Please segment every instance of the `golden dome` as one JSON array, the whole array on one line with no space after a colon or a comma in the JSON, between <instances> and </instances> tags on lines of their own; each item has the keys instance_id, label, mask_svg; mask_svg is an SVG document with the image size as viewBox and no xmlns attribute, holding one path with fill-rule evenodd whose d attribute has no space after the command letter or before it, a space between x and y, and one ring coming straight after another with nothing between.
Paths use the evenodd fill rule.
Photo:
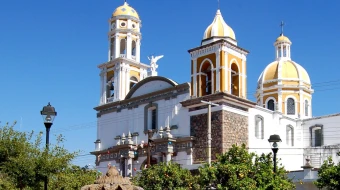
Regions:
<instances>
[{"instance_id":1,"label":"golden dome","mask_svg":"<svg viewBox=\"0 0 340 190\"><path fill-rule=\"evenodd\" d=\"M288 60L286 61L275 61L268 65L259 77L258 82L259 85L270 81L275 81L279 79L282 80L301 80L307 84L311 84L309 75L308 74L306 70L300 65L292 61Z\"/></svg>"},{"instance_id":2,"label":"golden dome","mask_svg":"<svg viewBox=\"0 0 340 190\"><path fill-rule=\"evenodd\" d=\"M233 31L231 27L228 26L224 20L220 11L221 10L217 10L217 12L212 24L209 25L205 31L203 39L206 39L212 37L229 37L235 40L236 40L234 31Z\"/></svg>"},{"instance_id":3,"label":"golden dome","mask_svg":"<svg viewBox=\"0 0 340 190\"><path fill-rule=\"evenodd\" d=\"M276 39L276 42L287 42L291 43L291 42L288 37L287 37L282 34Z\"/></svg>"},{"instance_id":4,"label":"golden dome","mask_svg":"<svg viewBox=\"0 0 340 190\"><path fill-rule=\"evenodd\" d=\"M120 16L131 16L136 18L139 19L139 15L138 15L137 11L133 10L135 9L133 8L128 5L129 4L125 2L124 5L120 6L114 11L112 15L113 17Z\"/></svg>"}]
</instances>

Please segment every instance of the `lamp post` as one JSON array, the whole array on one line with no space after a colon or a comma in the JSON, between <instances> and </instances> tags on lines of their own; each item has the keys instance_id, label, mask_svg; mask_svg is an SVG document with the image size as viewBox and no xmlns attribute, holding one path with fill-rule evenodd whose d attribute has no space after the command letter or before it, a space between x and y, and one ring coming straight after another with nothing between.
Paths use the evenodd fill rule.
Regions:
<instances>
[{"instance_id":1,"label":"lamp post","mask_svg":"<svg viewBox=\"0 0 340 190\"><path fill-rule=\"evenodd\" d=\"M220 105L218 104L212 103L210 100L209 102L201 100L201 103L207 104L208 105L207 116L207 120L208 136L208 148L207 146L208 151L207 151L208 153L207 158L208 156L207 160L210 167L211 165L211 139L212 141L211 136L211 105L218 106Z\"/></svg>"},{"instance_id":2,"label":"lamp post","mask_svg":"<svg viewBox=\"0 0 340 190\"><path fill-rule=\"evenodd\" d=\"M48 154L49 146L49 135L50 129L53 123L53 121L57 113L55 110L56 109L49 104L51 103L48 103L48 105L43 107L42 111L41 112L46 130L46 146L47 152ZM48 178L46 175L44 186L44 190L47 190Z\"/></svg>"},{"instance_id":3,"label":"lamp post","mask_svg":"<svg viewBox=\"0 0 340 190\"><path fill-rule=\"evenodd\" d=\"M273 155L274 169L274 173L276 173L276 155L278 151L279 144L281 141L280 136L275 134L273 135L271 135L269 139L268 140L268 141L270 144L271 145L274 156Z\"/></svg>"}]
</instances>

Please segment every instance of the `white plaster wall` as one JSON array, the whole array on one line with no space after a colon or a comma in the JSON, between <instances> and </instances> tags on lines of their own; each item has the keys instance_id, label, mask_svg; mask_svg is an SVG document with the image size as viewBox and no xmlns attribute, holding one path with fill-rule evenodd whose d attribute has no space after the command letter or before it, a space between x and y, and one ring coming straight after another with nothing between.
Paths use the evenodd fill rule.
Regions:
<instances>
[{"instance_id":1,"label":"white plaster wall","mask_svg":"<svg viewBox=\"0 0 340 190\"><path fill-rule=\"evenodd\" d=\"M340 157L336 155L340 150L340 129L339 125L340 121L340 115L339 114L335 115L325 116L304 120L303 125L303 145L305 149L305 157L310 157L312 166L318 168L320 167L323 162L327 157L331 156L334 162L340 162ZM323 124L323 146L319 147L310 147L311 141L310 127L318 124Z\"/></svg>"},{"instance_id":2,"label":"white plaster wall","mask_svg":"<svg viewBox=\"0 0 340 190\"><path fill-rule=\"evenodd\" d=\"M292 171L293 170L300 170L303 163L302 135L301 125L294 120L284 117L279 113L270 111L260 107L257 107L249 110L249 150L258 154L262 154L263 153L267 154L272 152L270 145L268 141L270 135L277 134L279 135L282 141L279 146L279 150L277 154L277 158L280 159L280 163L282 163L286 170ZM264 120L264 139L257 139L255 136L255 118L256 114L262 116ZM287 145L286 138L286 126L290 124L294 129L294 146Z\"/></svg>"},{"instance_id":3,"label":"white plaster wall","mask_svg":"<svg viewBox=\"0 0 340 190\"><path fill-rule=\"evenodd\" d=\"M158 80L156 81L151 81L144 84L140 87L133 93L132 97L136 97L142 95L157 91L169 88L173 86L167 82Z\"/></svg>"},{"instance_id":4,"label":"white plaster wall","mask_svg":"<svg viewBox=\"0 0 340 190\"><path fill-rule=\"evenodd\" d=\"M103 115L98 118L98 130L97 139L101 139L101 150L104 150L112 146L115 146L117 142L114 138L119 135L121 136L123 133L127 136L130 131L132 133L137 132L140 134L132 140L139 145L143 139L147 143L147 136L144 132L144 108L148 104L138 105L138 108L134 108L130 110L126 109L122 109L121 112L114 112ZM189 92L178 96L174 99L154 101L158 104L158 128L176 125L178 126L178 130L175 130L171 133L177 136L190 136L190 126L188 113L188 109L182 108L180 102L185 100L189 98Z\"/></svg>"}]
</instances>

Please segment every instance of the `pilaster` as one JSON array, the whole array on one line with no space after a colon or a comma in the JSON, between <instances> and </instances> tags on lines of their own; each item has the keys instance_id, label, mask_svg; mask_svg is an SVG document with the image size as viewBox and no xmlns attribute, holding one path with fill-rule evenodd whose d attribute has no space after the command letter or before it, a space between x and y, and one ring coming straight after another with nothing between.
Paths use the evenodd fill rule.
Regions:
<instances>
[{"instance_id":1,"label":"pilaster","mask_svg":"<svg viewBox=\"0 0 340 190\"><path fill-rule=\"evenodd\" d=\"M193 70L192 76L193 78L193 85L192 83L193 87L193 96L197 97L197 58L195 58L191 61L193 61L193 66L192 64Z\"/></svg>"},{"instance_id":2,"label":"pilaster","mask_svg":"<svg viewBox=\"0 0 340 190\"><path fill-rule=\"evenodd\" d=\"M132 56L132 50L131 52L132 48L132 37L130 32L128 33L127 34L127 39L126 44L127 42L126 46L127 50L126 48L126 55L127 59L132 59L131 54Z\"/></svg>"},{"instance_id":3,"label":"pilaster","mask_svg":"<svg viewBox=\"0 0 340 190\"><path fill-rule=\"evenodd\" d=\"M221 91L220 84L220 64L221 66L220 61L220 49L217 49L219 50L215 53L216 55L216 87L215 92L219 92Z\"/></svg>"}]
</instances>

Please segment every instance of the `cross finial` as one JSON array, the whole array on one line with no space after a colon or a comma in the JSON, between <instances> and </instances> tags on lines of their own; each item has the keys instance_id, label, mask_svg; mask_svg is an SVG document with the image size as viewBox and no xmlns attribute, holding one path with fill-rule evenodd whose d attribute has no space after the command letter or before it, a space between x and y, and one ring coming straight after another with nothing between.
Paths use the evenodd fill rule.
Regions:
<instances>
[{"instance_id":1,"label":"cross finial","mask_svg":"<svg viewBox=\"0 0 340 190\"><path fill-rule=\"evenodd\" d=\"M220 8L220 0L216 0L218 1L218 11Z\"/></svg>"},{"instance_id":2,"label":"cross finial","mask_svg":"<svg viewBox=\"0 0 340 190\"><path fill-rule=\"evenodd\" d=\"M285 24L282 20L280 25L281 27L281 35L283 35L283 29Z\"/></svg>"}]
</instances>

